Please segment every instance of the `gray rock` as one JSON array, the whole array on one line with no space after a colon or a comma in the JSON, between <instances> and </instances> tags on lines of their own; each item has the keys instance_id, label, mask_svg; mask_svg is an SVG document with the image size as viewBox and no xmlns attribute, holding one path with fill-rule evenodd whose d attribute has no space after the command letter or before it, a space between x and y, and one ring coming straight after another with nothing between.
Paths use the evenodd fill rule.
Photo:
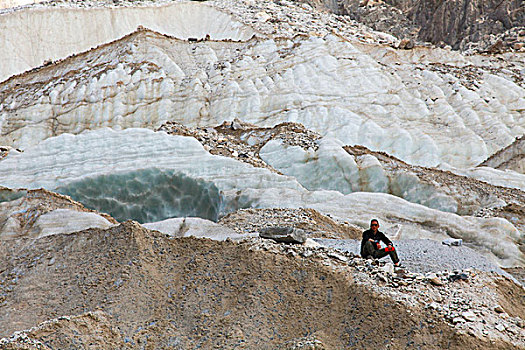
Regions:
<instances>
[{"instance_id":1,"label":"gray rock","mask_svg":"<svg viewBox=\"0 0 525 350\"><path fill-rule=\"evenodd\" d=\"M443 286L444 284L444 283L439 277L435 276L436 277L429 278L429 281L434 285L439 286Z\"/></svg>"},{"instance_id":2,"label":"gray rock","mask_svg":"<svg viewBox=\"0 0 525 350\"><path fill-rule=\"evenodd\" d=\"M461 315L464 319L468 321L473 322L477 320L477 316L471 311L466 311L461 314Z\"/></svg>"},{"instance_id":3,"label":"gray rock","mask_svg":"<svg viewBox=\"0 0 525 350\"><path fill-rule=\"evenodd\" d=\"M271 239L277 242L287 243L302 244L306 243L306 234L304 230L291 227L268 227L260 230L259 237L267 239Z\"/></svg>"},{"instance_id":4,"label":"gray rock","mask_svg":"<svg viewBox=\"0 0 525 350\"><path fill-rule=\"evenodd\" d=\"M453 324L461 323L465 322L465 319L459 316L455 317L454 317L452 321Z\"/></svg>"},{"instance_id":5,"label":"gray rock","mask_svg":"<svg viewBox=\"0 0 525 350\"><path fill-rule=\"evenodd\" d=\"M392 263L388 263L383 266L379 267L379 269L380 271L385 273L389 275L393 275L394 273L394 265Z\"/></svg>"},{"instance_id":6,"label":"gray rock","mask_svg":"<svg viewBox=\"0 0 525 350\"><path fill-rule=\"evenodd\" d=\"M243 127L239 119L235 118L231 123L231 129L234 130L239 130L243 128Z\"/></svg>"},{"instance_id":7,"label":"gray rock","mask_svg":"<svg viewBox=\"0 0 525 350\"><path fill-rule=\"evenodd\" d=\"M414 48L414 42L410 39L403 39L399 44L398 48L402 49L406 49L406 50Z\"/></svg>"},{"instance_id":8,"label":"gray rock","mask_svg":"<svg viewBox=\"0 0 525 350\"><path fill-rule=\"evenodd\" d=\"M448 238L444 240L443 239L442 244L450 246L461 246L462 244L462 239L460 239Z\"/></svg>"},{"instance_id":9,"label":"gray rock","mask_svg":"<svg viewBox=\"0 0 525 350\"><path fill-rule=\"evenodd\" d=\"M499 305L497 305L494 307L494 311L496 311L498 313L503 313L505 312L503 308Z\"/></svg>"}]
</instances>

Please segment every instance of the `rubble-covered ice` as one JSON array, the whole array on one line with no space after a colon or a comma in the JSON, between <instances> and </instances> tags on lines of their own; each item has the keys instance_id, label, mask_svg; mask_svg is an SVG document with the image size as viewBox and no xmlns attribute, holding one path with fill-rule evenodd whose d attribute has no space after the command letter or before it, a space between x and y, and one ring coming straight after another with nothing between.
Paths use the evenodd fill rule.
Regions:
<instances>
[{"instance_id":1,"label":"rubble-covered ice","mask_svg":"<svg viewBox=\"0 0 525 350\"><path fill-rule=\"evenodd\" d=\"M223 214L242 208L301 207L311 208L333 215L365 228L371 217L377 217L389 224L402 223L401 235L405 238L430 238L439 239L451 236L464 239L490 251L503 266L524 261L517 245L523 238L521 233L505 219L464 217L412 203L388 194L357 192L345 195L337 191L308 191L292 177L274 173L265 168L258 168L229 158L208 154L199 142L192 137L176 136L144 129L129 129L118 131L106 128L87 132L77 135L65 134L49 139L21 153L13 152L0 162L0 185L15 188L45 188L69 193L77 200L101 205L100 210L114 207L110 202L120 202L115 213L123 218L136 213L142 222L163 220L181 210L181 215L195 215L200 207L212 220L221 207ZM195 198L189 199L193 194L186 187L182 194L177 190L185 180L195 188ZM171 192L181 198L171 198ZM184 214L184 209L193 208L189 212ZM161 209L166 205L174 208Z\"/></svg>"},{"instance_id":2,"label":"rubble-covered ice","mask_svg":"<svg viewBox=\"0 0 525 350\"><path fill-rule=\"evenodd\" d=\"M520 189L520 190L525 191L525 174L520 173L510 170L503 170L495 169L488 167L476 167L472 168L461 169L455 168L445 168L455 173L477 179L494 185Z\"/></svg>"},{"instance_id":3,"label":"rubble-covered ice","mask_svg":"<svg viewBox=\"0 0 525 350\"><path fill-rule=\"evenodd\" d=\"M448 237L461 238L465 241L473 244L492 260L503 266L522 265L525 261L524 255L519 248L519 244L525 239L524 235L505 219L497 218L484 218L469 216L462 216L433 209L417 204L408 202L398 197L382 193L373 193L357 192L345 195L335 191L304 191L282 188L276 189L247 189L235 194L238 199L239 207L267 208L278 207L295 208L304 207L311 208L361 227L368 227L370 218L377 217L389 234L393 234L402 239L417 238L440 240Z\"/></svg>"}]
</instances>

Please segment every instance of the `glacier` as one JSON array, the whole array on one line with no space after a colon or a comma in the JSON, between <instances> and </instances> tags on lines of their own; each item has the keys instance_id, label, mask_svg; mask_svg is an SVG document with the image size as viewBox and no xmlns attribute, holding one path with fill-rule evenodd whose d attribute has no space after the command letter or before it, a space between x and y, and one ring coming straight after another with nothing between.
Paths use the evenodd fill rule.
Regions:
<instances>
[{"instance_id":1,"label":"glacier","mask_svg":"<svg viewBox=\"0 0 525 350\"><path fill-rule=\"evenodd\" d=\"M403 238L435 238L455 237L474 242L503 266L523 263L524 257L517 244L525 238L508 220L500 218L484 218L461 216L410 202L389 194L358 192L348 194L326 189L308 191L295 177L283 175L236 161L230 158L208 154L198 141L190 137L170 135L145 129L127 129L119 131L105 128L86 132L77 135L65 134L50 138L23 152L13 152L0 162L0 186L25 189L35 189L41 187L70 195L93 209L112 212L120 219L133 219L142 222L160 221L175 216L194 216L198 214L212 220L241 208L308 207L363 227L370 217L381 217L386 228L402 222L401 234ZM376 183L377 172L366 171L361 175L367 183ZM286 157L292 165L304 165L290 157ZM329 167L318 166L316 170L327 171ZM408 192L413 184L406 182ZM307 169L303 174L311 174Z\"/></svg>"},{"instance_id":2,"label":"glacier","mask_svg":"<svg viewBox=\"0 0 525 350\"><path fill-rule=\"evenodd\" d=\"M437 70L441 56L423 59L416 70L409 62L412 58L399 57L399 61L387 65L360 45L351 43L336 36L253 39L244 42L208 41L188 42L143 29L121 39L35 72L12 77L0 85L0 96L4 102L0 107L1 143L15 147L26 147L61 133L76 133L100 127L125 128L139 127L156 128L169 119L190 126L217 125L236 118L262 126L271 126L284 122L297 122L322 135L336 138L348 145L363 145L371 149L384 151L412 164L463 168L475 166L525 132L523 110L525 103L525 91L502 69L497 77L483 65L478 66L479 74L477 91L447 71L472 66L474 59L465 59L456 66L443 71Z\"/></svg>"},{"instance_id":3,"label":"glacier","mask_svg":"<svg viewBox=\"0 0 525 350\"><path fill-rule=\"evenodd\" d=\"M178 347L226 348L244 343L253 348L358 347L363 339L373 345L468 348L497 346L501 349L525 344L522 297L525 274L525 27L520 27L523 17L516 0L510 5L464 0L465 8L445 2L430 10L429 1L395 2L368 1L142 0L0 0L0 263L0 331L0 344L25 347L88 343L99 348ZM393 241L403 266L359 257L360 238L372 218L379 219L381 230ZM445 44L420 41L428 26L447 27L436 18L476 33L464 38L457 52ZM259 235L265 229L301 229L308 238L305 244L278 243ZM378 294L391 306L367 313ZM511 15L512 28L489 27ZM393 330L396 334L383 342L380 335ZM408 323L399 329L398 310ZM484 9L497 9L485 22ZM420 324L417 340L410 325ZM392 33L378 32L395 23ZM463 240L461 248L446 243ZM434 15L425 25L419 21Z\"/></svg>"},{"instance_id":4,"label":"glacier","mask_svg":"<svg viewBox=\"0 0 525 350\"><path fill-rule=\"evenodd\" d=\"M371 217L380 217L386 230L408 238L463 238L504 266L523 265L524 221L512 208L523 206L525 175L516 171L477 166L497 152L513 144L525 131L525 89L520 79L525 61L522 53L510 52L497 56L468 54L422 45L409 50L396 49L397 38L369 30L334 15L315 13L300 5L288 14L273 3L243 3L226 10L227 3L166 2L153 6L94 7L57 3L54 9L38 5L2 12L1 36L0 99L0 144L10 151L0 162L0 186L19 190L18 194L0 191L3 203L13 205L24 190L46 189L65 194L91 208L110 214L120 221L131 219L150 224L166 222L158 227L178 227L181 217L196 216L214 221L240 208L309 207L364 228ZM214 155L195 138L155 132L170 120L189 127L208 128L238 119L262 129L293 121L320 135L311 149L289 144L278 139L246 135L242 142L262 145L256 156L267 167L257 167L226 156ZM37 233L52 221L67 222L64 218L78 216L78 221L104 226L106 218L60 210L41 214ZM331 23L332 30L318 22ZM17 221L9 221L20 231Z\"/></svg>"}]
</instances>

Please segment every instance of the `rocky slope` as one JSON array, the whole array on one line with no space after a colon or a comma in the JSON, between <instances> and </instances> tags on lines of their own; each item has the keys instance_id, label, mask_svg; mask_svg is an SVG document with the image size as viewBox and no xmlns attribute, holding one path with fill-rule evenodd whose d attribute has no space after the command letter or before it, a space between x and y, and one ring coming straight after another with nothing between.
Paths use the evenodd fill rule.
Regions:
<instances>
[{"instance_id":1,"label":"rocky slope","mask_svg":"<svg viewBox=\"0 0 525 350\"><path fill-rule=\"evenodd\" d=\"M448 45L455 49L473 52L485 52L494 53L506 51L520 51L524 49L525 37L525 6L522 1L516 0L503 1L497 0L488 1L476 0L446 1L422 0L389 0L383 1L365 0L325 1L311 0L306 2L318 8L326 8L340 15L346 15L379 31L389 33L401 39L411 40L409 49L414 45L413 41L428 42L441 46Z\"/></svg>"},{"instance_id":2,"label":"rocky slope","mask_svg":"<svg viewBox=\"0 0 525 350\"><path fill-rule=\"evenodd\" d=\"M413 347L463 349L505 349L525 346L524 305L508 303L508 296L523 293L522 289L504 278L484 273L468 273L467 280L438 283L436 277L388 271L388 266L373 266L362 259L320 248L286 246L257 240L237 243L188 238L170 239L156 231L148 231L131 221L107 230L93 229L72 234L43 237L28 244L25 238L7 241L1 247L1 310L0 335L7 336L15 331L32 327L51 318L55 319L1 341L2 349L83 347L96 346L103 348L138 348L144 346L152 348L293 348L310 343L322 349L385 347L396 348ZM479 287L485 290L480 300ZM440 315L449 311L449 319Z\"/></svg>"}]
</instances>

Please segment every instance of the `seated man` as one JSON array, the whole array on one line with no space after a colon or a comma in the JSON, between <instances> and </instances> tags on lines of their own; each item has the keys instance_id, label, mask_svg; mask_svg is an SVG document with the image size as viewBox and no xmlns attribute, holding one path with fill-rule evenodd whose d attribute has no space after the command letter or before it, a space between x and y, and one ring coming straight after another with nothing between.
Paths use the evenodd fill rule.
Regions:
<instances>
[{"instance_id":1,"label":"seated man","mask_svg":"<svg viewBox=\"0 0 525 350\"><path fill-rule=\"evenodd\" d=\"M361 244L361 256L364 258L374 258L379 259L388 255L389 255L393 262L395 266L400 266L400 261L394 247L392 242L381 232L378 230L379 224L377 219L372 219L370 225L370 229L363 232L363 236ZM380 241L384 242L388 247L380 249Z\"/></svg>"}]
</instances>

